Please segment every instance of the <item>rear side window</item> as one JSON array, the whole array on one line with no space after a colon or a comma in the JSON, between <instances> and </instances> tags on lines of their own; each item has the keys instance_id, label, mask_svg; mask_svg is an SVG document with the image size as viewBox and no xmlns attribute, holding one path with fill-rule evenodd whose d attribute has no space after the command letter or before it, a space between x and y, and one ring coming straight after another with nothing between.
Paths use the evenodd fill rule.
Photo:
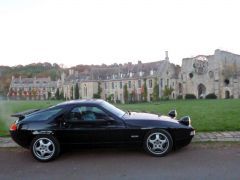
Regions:
<instances>
[{"instance_id":1,"label":"rear side window","mask_svg":"<svg viewBox=\"0 0 240 180\"><path fill-rule=\"evenodd\" d=\"M50 109L45 111L39 112L34 113L27 116L26 116L24 120L29 121L33 120L36 121L42 121L47 120L53 116L59 113L62 109L63 108L53 108L55 109Z\"/></svg>"}]
</instances>

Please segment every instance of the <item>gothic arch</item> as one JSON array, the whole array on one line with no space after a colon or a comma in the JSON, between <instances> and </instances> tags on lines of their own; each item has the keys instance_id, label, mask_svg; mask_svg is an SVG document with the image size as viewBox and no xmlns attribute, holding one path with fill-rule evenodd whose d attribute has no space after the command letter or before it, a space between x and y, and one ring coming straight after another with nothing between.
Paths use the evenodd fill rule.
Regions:
<instances>
[{"instance_id":1,"label":"gothic arch","mask_svg":"<svg viewBox=\"0 0 240 180\"><path fill-rule=\"evenodd\" d=\"M206 86L201 83L198 85L197 91L198 89L198 98L201 99L199 98L204 98L206 94Z\"/></svg>"}]
</instances>

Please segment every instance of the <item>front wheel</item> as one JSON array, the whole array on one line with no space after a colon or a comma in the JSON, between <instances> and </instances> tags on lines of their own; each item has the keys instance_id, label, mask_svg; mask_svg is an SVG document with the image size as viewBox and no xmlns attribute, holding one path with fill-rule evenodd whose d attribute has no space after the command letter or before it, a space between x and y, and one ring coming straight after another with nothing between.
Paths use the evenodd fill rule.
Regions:
<instances>
[{"instance_id":1,"label":"front wheel","mask_svg":"<svg viewBox=\"0 0 240 180\"><path fill-rule=\"evenodd\" d=\"M171 135L165 130L152 130L146 134L144 141L144 147L145 151L154 156L156 156L160 157L164 156L169 153L172 149L173 145L173 141Z\"/></svg>"},{"instance_id":2,"label":"front wheel","mask_svg":"<svg viewBox=\"0 0 240 180\"><path fill-rule=\"evenodd\" d=\"M44 162L50 161L54 159L59 155L60 151L60 146L58 140L52 136L48 135L40 135L42 136L38 136L33 139L31 145L31 150L33 157L39 161Z\"/></svg>"}]
</instances>

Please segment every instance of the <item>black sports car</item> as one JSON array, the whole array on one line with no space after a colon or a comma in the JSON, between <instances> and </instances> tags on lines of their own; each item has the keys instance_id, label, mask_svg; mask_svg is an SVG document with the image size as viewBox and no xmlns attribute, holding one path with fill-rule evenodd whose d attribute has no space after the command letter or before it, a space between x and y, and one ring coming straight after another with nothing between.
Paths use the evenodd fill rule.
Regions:
<instances>
[{"instance_id":1,"label":"black sports car","mask_svg":"<svg viewBox=\"0 0 240 180\"><path fill-rule=\"evenodd\" d=\"M12 115L14 117L20 118L10 126L10 132L14 141L23 147L30 148L33 156L40 161L47 161L55 159L59 155L61 147L65 145L98 145L96 144L104 145L108 144L123 145L142 145L147 152L154 156L163 156L170 152L173 148L186 145L190 143L196 131L192 128L189 116L185 116L179 120L175 120L176 115L176 111L171 111L168 116L144 113L129 112L125 112L102 100L92 99L94 100L77 100L65 102L49 108L41 110L37 109L30 110Z\"/></svg>"}]
</instances>

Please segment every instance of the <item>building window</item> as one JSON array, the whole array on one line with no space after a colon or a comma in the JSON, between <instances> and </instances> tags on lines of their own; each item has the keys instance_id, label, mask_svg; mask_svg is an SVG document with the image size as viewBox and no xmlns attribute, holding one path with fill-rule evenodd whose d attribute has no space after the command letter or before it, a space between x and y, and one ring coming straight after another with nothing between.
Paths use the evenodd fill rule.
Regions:
<instances>
[{"instance_id":1,"label":"building window","mask_svg":"<svg viewBox=\"0 0 240 180\"><path fill-rule=\"evenodd\" d=\"M107 82L103 83L105 84L105 89L107 89Z\"/></svg>"},{"instance_id":2,"label":"building window","mask_svg":"<svg viewBox=\"0 0 240 180\"><path fill-rule=\"evenodd\" d=\"M149 88L152 88L152 80L150 78L149 83Z\"/></svg>"},{"instance_id":3,"label":"building window","mask_svg":"<svg viewBox=\"0 0 240 180\"><path fill-rule=\"evenodd\" d=\"M141 80L138 80L138 88L141 88Z\"/></svg>"},{"instance_id":4,"label":"building window","mask_svg":"<svg viewBox=\"0 0 240 180\"><path fill-rule=\"evenodd\" d=\"M119 84L120 89L122 89L122 80Z\"/></svg>"},{"instance_id":5,"label":"building window","mask_svg":"<svg viewBox=\"0 0 240 180\"><path fill-rule=\"evenodd\" d=\"M169 79L167 79L167 87L169 87Z\"/></svg>"},{"instance_id":6,"label":"building window","mask_svg":"<svg viewBox=\"0 0 240 180\"><path fill-rule=\"evenodd\" d=\"M193 77L193 73L189 73L189 76L191 80Z\"/></svg>"},{"instance_id":7,"label":"building window","mask_svg":"<svg viewBox=\"0 0 240 180\"><path fill-rule=\"evenodd\" d=\"M112 82L112 89L114 89L114 82Z\"/></svg>"},{"instance_id":8,"label":"building window","mask_svg":"<svg viewBox=\"0 0 240 180\"><path fill-rule=\"evenodd\" d=\"M163 87L163 79L160 79L160 86Z\"/></svg>"},{"instance_id":9,"label":"building window","mask_svg":"<svg viewBox=\"0 0 240 180\"><path fill-rule=\"evenodd\" d=\"M128 81L128 88L131 88L131 81Z\"/></svg>"},{"instance_id":10,"label":"building window","mask_svg":"<svg viewBox=\"0 0 240 180\"><path fill-rule=\"evenodd\" d=\"M229 85L230 82L229 79L225 79L224 82L226 86Z\"/></svg>"}]
</instances>

